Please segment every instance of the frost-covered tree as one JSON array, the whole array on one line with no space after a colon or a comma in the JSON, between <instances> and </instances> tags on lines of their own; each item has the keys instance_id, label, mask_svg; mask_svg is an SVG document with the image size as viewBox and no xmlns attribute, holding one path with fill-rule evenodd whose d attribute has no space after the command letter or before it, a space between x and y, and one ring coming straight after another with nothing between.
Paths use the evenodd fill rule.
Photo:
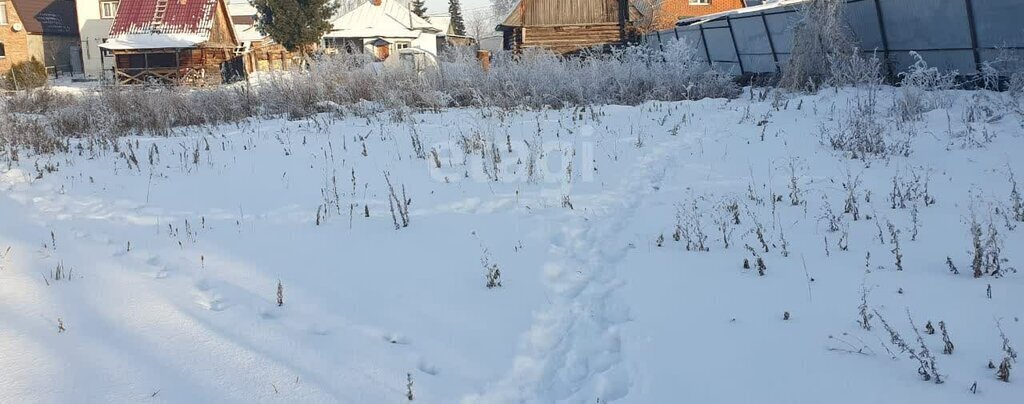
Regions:
<instances>
[{"instance_id":1,"label":"frost-covered tree","mask_svg":"<svg viewBox=\"0 0 1024 404\"><path fill-rule=\"evenodd\" d=\"M478 10L471 13L466 23L467 34L479 41L484 35L492 30L494 26L493 20L491 19L490 14L485 11Z\"/></svg>"},{"instance_id":2,"label":"frost-covered tree","mask_svg":"<svg viewBox=\"0 0 1024 404\"><path fill-rule=\"evenodd\" d=\"M496 19L503 20L519 2L519 0L491 0L491 7Z\"/></svg>"}]
</instances>

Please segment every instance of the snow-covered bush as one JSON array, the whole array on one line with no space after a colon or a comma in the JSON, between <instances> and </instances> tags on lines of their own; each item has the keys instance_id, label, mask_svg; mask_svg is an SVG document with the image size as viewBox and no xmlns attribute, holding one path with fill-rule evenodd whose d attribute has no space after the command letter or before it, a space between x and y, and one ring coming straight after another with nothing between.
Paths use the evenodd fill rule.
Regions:
<instances>
[{"instance_id":1,"label":"snow-covered bush","mask_svg":"<svg viewBox=\"0 0 1024 404\"><path fill-rule=\"evenodd\" d=\"M844 19L845 0L813 0L802 7L800 19L793 28L794 35L791 56L781 72L780 87L796 90L812 90L829 81L835 69L840 69L851 60L861 57L855 47L853 37Z\"/></svg>"},{"instance_id":2,"label":"snow-covered bush","mask_svg":"<svg viewBox=\"0 0 1024 404\"><path fill-rule=\"evenodd\" d=\"M899 73L901 92L894 105L894 113L904 121L919 120L923 113L939 108L949 107L950 98L940 92L953 89L957 87L956 78L959 73L955 71L942 73L938 68L929 65L919 53L911 51L910 55L915 58L915 63L909 67L908 71Z\"/></svg>"},{"instance_id":3,"label":"snow-covered bush","mask_svg":"<svg viewBox=\"0 0 1024 404\"><path fill-rule=\"evenodd\" d=\"M693 46L680 42L658 50L647 47L629 47L609 52L583 52L581 56L567 57L540 49L529 49L519 54L499 52L494 55L491 69L484 72L474 53L467 49L456 49L443 55L437 63L416 69L406 64L385 65L375 62L367 55L338 55L317 57L306 69L258 74L248 82L206 89L109 86L81 96L68 96L45 89L17 94L3 102L4 111L33 114L34 120L21 122L56 137L117 136L142 133L167 136L179 127L237 122L253 117L285 117L296 119L327 112L377 113L390 112L399 120L410 110L435 110L447 107L472 106L490 106L502 108L549 108L601 104L637 104L652 100L677 100L736 96L738 89L729 76L715 70L695 57ZM8 134L0 139L9 144L25 145L25 137ZM52 146L38 144L37 150L53 150Z\"/></svg>"},{"instance_id":4,"label":"snow-covered bush","mask_svg":"<svg viewBox=\"0 0 1024 404\"><path fill-rule=\"evenodd\" d=\"M63 107L74 104L74 97L68 94L54 91L44 90L26 90L28 91L15 92L9 97L3 100L3 104L4 110L11 112L35 114L43 113L50 110Z\"/></svg>"},{"instance_id":5,"label":"snow-covered bush","mask_svg":"<svg viewBox=\"0 0 1024 404\"><path fill-rule=\"evenodd\" d=\"M846 112L842 112L839 119L831 123L822 123L820 130L823 143L830 146L835 150L847 153L849 157L854 159L883 158L891 156L906 156L910 154L910 135L890 128L882 118L877 106L878 96L877 91L869 90L854 97Z\"/></svg>"},{"instance_id":6,"label":"snow-covered bush","mask_svg":"<svg viewBox=\"0 0 1024 404\"><path fill-rule=\"evenodd\" d=\"M882 62L875 53L868 57L863 55L861 51L856 47L850 52L841 52L828 55L828 62L829 72L825 83L834 86L880 85L883 81L881 73Z\"/></svg>"},{"instance_id":7,"label":"snow-covered bush","mask_svg":"<svg viewBox=\"0 0 1024 404\"><path fill-rule=\"evenodd\" d=\"M18 149L27 149L37 154L46 154L67 151L68 146L64 139L55 135L49 130L42 119L38 117L16 114L5 113L0 115L0 120L5 122L0 128L0 160L19 161Z\"/></svg>"}]
</instances>

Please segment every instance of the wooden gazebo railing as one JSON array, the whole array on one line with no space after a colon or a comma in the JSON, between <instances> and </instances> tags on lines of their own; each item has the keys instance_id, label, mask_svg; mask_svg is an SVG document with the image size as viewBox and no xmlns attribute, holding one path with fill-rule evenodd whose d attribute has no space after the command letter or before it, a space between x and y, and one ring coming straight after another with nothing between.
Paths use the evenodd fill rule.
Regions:
<instances>
[{"instance_id":1,"label":"wooden gazebo railing","mask_svg":"<svg viewBox=\"0 0 1024 404\"><path fill-rule=\"evenodd\" d=\"M195 85L204 83L205 73L202 69L187 67L178 68L174 67L121 68L112 68L115 80L118 84L127 85L170 84L170 85L191 84Z\"/></svg>"}]
</instances>

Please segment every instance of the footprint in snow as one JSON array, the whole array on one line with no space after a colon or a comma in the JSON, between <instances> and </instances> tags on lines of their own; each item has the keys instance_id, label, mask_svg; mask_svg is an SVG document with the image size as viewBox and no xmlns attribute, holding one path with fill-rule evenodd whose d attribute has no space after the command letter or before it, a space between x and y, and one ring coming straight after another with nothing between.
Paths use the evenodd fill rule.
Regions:
<instances>
[{"instance_id":1,"label":"footprint in snow","mask_svg":"<svg viewBox=\"0 0 1024 404\"><path fill-rule=\"evenodd\" d=\"M196 289L203 292L208 291L212 288L211 282L209 280L204 278L197 281L195 284Z\"/></svg>"},{"instance_id":2,"label":"footprint in snow","mask_svg":"<svg viewBox=\"0 0 1024 404\"><path fill-rule=\"evenodd\" d=\"M331 334L331 329L327 326L320 324L313 324L308 327L308 332L313 335L322 336L326 336Z\"/></svg>"},{"instance_id":3,"label":"footprint in snow","mask_svg":"<svg viewBox=\"0 0 1024 404\"><path fill-rule=\"evenodd\" d=\"M393 334L395 333L387 335L382 335L382 339L389 343L393 344L406 345L411 342L404 336L400 334Z\"/></svg>"},{"instance_id":4,"label":"footprint in snow","mask_svg":"<svg viewBox=\"0 0 1024 404\"><path fill-rule=\"evenodd\" d=\"M434 376L439 375L439 370L435 364L426 361L422 359L420 359L417 365L417 369L422 372L429 375Z\"/></svg>"},{"instance_id":5,"label":"footprint in snow","mask_svg":"<svg viewBox=\"0 0 1024 404\"><path fill-rule=\"evenodd\" d=\"M201 306L210 311L219 312L225 310L228 306L219 297L215 297L211 299L200 299L197 303Z\"/></svg>"}]
</instances>

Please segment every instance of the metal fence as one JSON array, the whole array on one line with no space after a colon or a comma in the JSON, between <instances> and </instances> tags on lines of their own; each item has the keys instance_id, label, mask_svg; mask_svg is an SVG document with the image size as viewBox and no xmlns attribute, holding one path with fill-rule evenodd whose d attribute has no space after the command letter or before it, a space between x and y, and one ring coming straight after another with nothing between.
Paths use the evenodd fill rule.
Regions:
<instances>
[{"instance_id":1,"label":"metal fence","mask_svg":"<svg viewBox=\"0 0 1024 404\"><path fill-rule=\"evenodd\" d=\"M902 71L915 62L909 51L916 51L931 65L945 71L957 71L966 75L976 74L986 62L997 68L1008 69L1011 63L991 63L1004 60L1016 60L1016 68L1024 57L1024 0L847 0L846 21L855 35L861 49L869 53L874 52L885 61L890 73ZM662 46L674 41L685 41L699 47L704 59L735 74L776 72L788 60L793 44L793 28L800 17L801 3L745 10L692 25L651 33L644 38L651 46Z\"/></svg>"}]
</instances>

